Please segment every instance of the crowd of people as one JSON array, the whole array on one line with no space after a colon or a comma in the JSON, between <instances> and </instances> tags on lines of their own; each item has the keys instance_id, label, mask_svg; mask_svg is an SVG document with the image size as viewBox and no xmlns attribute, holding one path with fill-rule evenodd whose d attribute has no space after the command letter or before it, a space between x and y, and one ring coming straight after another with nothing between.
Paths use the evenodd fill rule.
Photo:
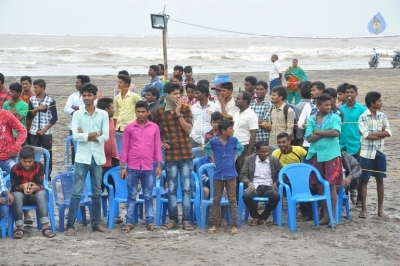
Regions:
<instances>
[{"instance_id":1,"label":"crowd of people","mask_svg":"<svg viewBox=\"0 0 400 266\"><path fill-rule=\"evenodd\" d=\"M365 106L356 101L358 90L355 85L344 83L335 88L328 88L320 81L310 82L295 58L293 65L283 72L277 57L274 53L271 57L272 64L268 83L250 75L243 80L245 89L234 95L233 83L227 82L211 85L208 80L194 80L192 67L175 66L173 74L168 80L164 80L163 65L151 65L148 72L151 81L141 90L135 87L128 72L124 70L119 72L117 86L113 88L114 98L103 97L87 75L77 75L76 91L70 95L63 111L70 116L69 133L78 144L72 150L74 169L74 185L68 213L66 236L74 236L76 216L88 171L92 186L92 231L109 232L101 223L101 196L104 191L104 174L113 167L120 167L120 178L127 179L128 191L126 221L121 231L128 234L134 227L134 211L140 183L145 203L145 227L151 231L175 229L180 224L177 203L178 175L181 183L182 195L182 225L184 230L194 230L194 225L190 223L192 188L191 182L194 156L192 148L199 147L203 153L198 164L213 163L216 170L211 178L205 173L199 177L204 186L204 197L209 198L210 186L214 188L209 233L216 233L219 226L226 226L225 209L219 207L224 192L231 208L232 221L230 234L238 234L238 220L237 201L243 200L253 220L248 223L252 226L264 225L280 200L278 175L282 168L293 163L308 163L317 169L330 186L332 210L336 210L338 186L343 185L359 212L359 218L367 218L366 201L368 182L372 174L376 179L378 198L378 217L387 218L383 210L384 180L386 176L386 160L384 152L384 139L392 135L386 115L380 111L382 104L381 95L377 92L369 92L365 97ZM11 83L7 89L4 83L4 77L0 72L0 165L3 175L10 175L11 188L7 188L2 176L0 185L0 220L7 215L8 205L12 206L16 228L12 237L19 239L24 235L23 224L32 223L28 212L23 213L22 205L37 204L44 237L56 236L49 226L47 203L43 183L51 180L52 160L52 129L58 118L55 99L46 94L46 82L42 79L33 80L27 76L22 76L19 83ZM168 207L169 219L159 228L154 224L153 192L154 178L160 178L163 169L166 174L165 186L168 191ZM46 180L43 163L35 161L34 146L46 148L50 153L50 169ZM307 221L313 219L312 205L301 203L298 218ZM315 194L323 194L323 187L314 176L310 176L310 190ZM268 197L269 200L261 214L253 197ZM320 224L328 224L329 219L326 204L321 204ZM122 152L118 154L116 134L122 134ZM243 199L238 199L238 184L244 182ZM288 86L282 86L284 78Z\"/></svg>"}]
</instances>

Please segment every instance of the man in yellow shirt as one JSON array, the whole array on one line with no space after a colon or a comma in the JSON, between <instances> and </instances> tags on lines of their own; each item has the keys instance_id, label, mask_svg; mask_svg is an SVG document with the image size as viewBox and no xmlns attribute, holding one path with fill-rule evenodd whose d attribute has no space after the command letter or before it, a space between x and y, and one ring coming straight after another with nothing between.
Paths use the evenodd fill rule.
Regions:
<instances>
[{"instance_id":1,"label":"man in yellow shirt","mask_svg":"<svg viewBox=\"0 0 400 266\"><path fill-rule=\"evenodd\" d=\"M272 154L272 156L276 157L281 163L284 166L294 163L302 163L303 161L303 157L306 156L307 152L305 149L299 146L293 146L289 143L291 142L290 137L287 133L283 132L277 135L277 142L279 149L274 150Z\"/></svg>"},{"instance_id":2,"label":"man in yellow shirt","mask_svg":"<svg viewBox=\"0 0 400 266\"><path fill-rule=\"evenodd\" d=\"M123 132L125 127L136 119L136 115L135 108L137 102L142 100L140 96L133 92L129 91L129 87L131 82L131 78L126 75L118 75L118 88L120 92L114 99L114 106L115 112L113 117L116 130L119 132Z\"/></svg>"}]
</instances>

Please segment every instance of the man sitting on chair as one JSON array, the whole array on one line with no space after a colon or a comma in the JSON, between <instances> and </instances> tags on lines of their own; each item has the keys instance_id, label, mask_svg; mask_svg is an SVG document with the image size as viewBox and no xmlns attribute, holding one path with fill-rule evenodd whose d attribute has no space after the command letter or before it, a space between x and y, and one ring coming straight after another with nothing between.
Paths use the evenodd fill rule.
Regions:
<instances>
[{"instance_id":1,"label":"man sitting on chair","mask_svg":"<svg viewBox=\"0 0 400 266\"><path fill-rule=\"evenodd\" d=\"M44 167L42 163L35 161L35 149L31 146L24 146L20 151L19 158L19 162L13 166L10 172L11 188L12 196L14 197L14 201L12 204L12 209L16 226L18 228L14 231L13 238L16 239L21 239L24 235L22 214L24 205L33 205L37 206L40 220L43 229L42 231L43 237L52 238L57 235L51 230L49 225L48 204L47 196L44 187L43 182L47 182L45 179Z\"/></svg>"},{"instance_id":2,"label":"man sitting on chair","mask_svg":"<svg viewBox=\"0 0 400 266\"><path fill-rule=\"evenodd\" d=\"M266 142L256 143L256 153L251 155L246 159L239 177L241 182L246 186L243 196L244 203L250 212L250 216L254 219L248 224L252 226L255 225L266 224L266 221L273 210L274 210L280 199L280 196L277 190L278 175L280 170L282 169L282 166L278 159L272 156L269 156L269 144ZM260 215L257 210L258 203L252 200L255 197L268 197L268 201L263 212Z\"/></svg>"}]
</instances>

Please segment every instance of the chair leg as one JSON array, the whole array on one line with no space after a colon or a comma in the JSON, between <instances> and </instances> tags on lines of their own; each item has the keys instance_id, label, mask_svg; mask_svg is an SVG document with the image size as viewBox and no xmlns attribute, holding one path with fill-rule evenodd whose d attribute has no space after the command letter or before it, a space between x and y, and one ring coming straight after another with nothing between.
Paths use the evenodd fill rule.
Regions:
<instances>
[{"instance_id":1,"label":"chair leg","mask_svg":"<svg viewBox=\"0 0 400 266\"><path fill-rule=\"evenodd\" d=\"M314 221L315 226L319 226L319 215L318 202L314 201L313 203L312 201L312 206Z\"/></svg>"},{"instance_id":2,"label":"chair leg","mask_svg":"<svg viewBox=\"0 0 400 266\"><path fill-rule=\"evenodd\" d=\"M59 232L64 232L64 227L65 211L65 207L60 204L59 207Z\"/></svg>"},{"instance_id":3,"label":"chair leg","mask_svg":"<svg viewBox=\"0 0 400 266\"><path fill-rule=\"evenodd\" d=\"M11 206L9 206L8 221L8 234L11 238L12 237L14 229L14 218Z\"/></svg>"},{"instance_id":4,"label":"chair leg","mask_svg":"<svg viewBox=\"0 0 400 266\"><path fill-rule=\"evenodd\" d=\"M102 203L103 217L107 217L107 210L108 194L107 196L103 195L105 196L102 195Z\"/></svg>"},{"instance_id":5,"label":"chair leg","mask_svg":"<svg viewBox=\"0 0 400 266\"><path fill-rule=\"evenodd\" d=\"M161 224L161 216L163 205L162 203L157 201L156 204L156 226L160 226Z\"/></svg>"},{"instance_id":6,"label":"chair leg","mask_svg":"<svg viewBox=\"0 0 400 266\"><path fill-rule=\"evenodd\" d=\"M336 215L336 222L339 223L341 222L342 216L342 211L343 199L343 195L344 191L343 186L341 186L339 192L338 196L337 194L337 199L336 210L334 210Z\"/></svg>"},{"instance_id":7,"label":"chair leg","mask_svg":"<svg viewBox=\"0 0 400 266\"><path fill-rule=\"evenodd\" d=\"M163 205L162 212L162 223L163 225L166 221L166 217L168 209L168 204L167 202L163 202L162 205Z\"/></svg>"},{"instance_id":8,"label":"chair leg","mask_svg":"<svg viewBox=\"0 0 400 266\"><path fill-rule=\"evenodd\" d=\"M3 220L2 218L0 222L1 224L1 235L2 233L1 237L3 238L6 238L6 233L7 229L6 224L6 217L3 217Z\"/></svg>"},{"instance_id":9,"label":"chair leg","mask_svg":"<svg viewBox=\"0 0 400 266\"><path fill-rule=\"evenodd\" d=\"M288 214L290 217L290 228L292 232L295 232L296 230L296 202L292 201L294 202L288 202Z\"/></svg>"},{"instance_id":10,"label":"chair leg","mask_svg":"<svg viewBox=\"0 0 400 266\"><path fill-rule=\"evenodd\" d=\"M350 212L349 199L347 196L345 199L344 197L344 202L346 210L346 216L347 220L350 220L351 218Z\"/></svg>"},{"instance_id":11,"label":"chair leg","mask_svg":"<svg viewBox=\"0 0 400 266\"><path fill-rule=\"evenodd\" d=\"M42 224L40 220L38 209L36 207L36 211L37 223L38 230L42 230Z\"/></svg>"}]
</instances>

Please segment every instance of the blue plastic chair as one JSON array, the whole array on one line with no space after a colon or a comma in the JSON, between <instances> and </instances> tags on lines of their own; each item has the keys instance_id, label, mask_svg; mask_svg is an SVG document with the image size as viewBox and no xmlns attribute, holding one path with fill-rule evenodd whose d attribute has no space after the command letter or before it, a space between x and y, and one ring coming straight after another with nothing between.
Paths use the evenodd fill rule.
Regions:
<instances>
[{"instance_id":1,"label":"blue plastic chair","mask_svg":"<svg viewBox=\"0 0 400 266\"><path fill-rule=\"evenodd\" d=\"M332 211L330 189L329 183L325 180L322 177L318 170L314 167L308 164L302 163L296 163L285 166L279 173L278 179L280 183L285 189L287 197L288 207L288 221L292 232L296 232L296 203L301 202L312 202L314 222L317 227L319 224L319 220L318 205L317 201L326 200L327 208L331 227L334 228L333 216ZM312 195L310 190L309 181L311 173L315 173L319 182L323 184L324 188L324 195ZM290 181L291 187L283 181L283 177L284 173Z\"/></svg>"},{"instance_id":2,"label":"blue plastic chair","mask_svg":"<svg viewBox=\"0 0 400 266\"><path fill-rule=\"evenodd\" d=\"M64 232L65 210L70 207L70 202L73 192L74 174L72 171L68 171L57 175L52 181L52 185L54 189L54 197L56 204L59 208L59 232ZM89 212L91 217L92 213L92 202L88 195L87 187L85 185L83 189L83 194L80 203L80 208L82 217L83 225L87 226L86 212L85 207L88 207ZM60 200L57 189L57 182L60 183L61 192L63 197Z\"/></svg>"},{"instance_id":3,"label":"blue plastic chair","mask_svg":"<svg viewBox=\"0 0 400 266\"><path fill-rule=\"evenodd\" d=\"M238 222L238 226L241 226L243 213L243 209L245 208L245 215L244 220L247 221L248 221L249 217L249 210L246 205L245 205L243 200L244 188L244 183L242 182L240 182L239 186L238 209L238 213L239 217ZM255 197L254 196L253 201L260 202L268 203L269 200L268 197ZM276 207L273 212L273 219L276 223L278 218L277 216L277 212Z\"/></svg>"},{"instance_id":4,"label":"blue plastic chair","mask_svg":"<svg viewBox=\"0 0 400 266\"><path fill-rule=\"evenodd\" d=\"M7 216L4 216L6 217L2 217L4 218L0 220L0 225L2 236L0 237L4 238L6 237L7 231L6 223L7 219ZM3 176L3 172L0 167L0 179L1 177L4 181L5 179L4 180L5 171Z\"/></svg>"},{"instance_id":5,"label":"blue plastic chair","mask_svg":"<svg viewBox=\"0 0 400 266\"><path fill-rule=\"evenodd\" d=\"M164 185L166 178L166 173L167 172L163 171L161 179L157 180L156 189L156 225L159 226L161 225L161 221L164 224L166 220L166 216L168 208L168 190L164 190ZM191 208L190 215L191 223L194 224L194 217L196 220L197 226L199 226L201 222L200 217L200 188L199 179L196 173L192 171L191 177L192 179L192 189ZM177 203L182 203L182 191L181 187L180 174L178 170L177 191Z\"/></svg>"},{"instance_id":6,"label":"blue plastic chair","mask_svg":"<svg viewBox=\"0 0 400 266\"><path fill-rule=\"evenodd\" d=\"M210 198L208 199L204 199L204 197L203 182L200 182L201 204L200 203L201 209L201 224L200 228L204 230L207 223L208 223L209 217L209 208L213 203L214 190L213 185L214 165L213 163L209 163L201 166L198 170L198 175L201 176L205 171L209 179L210 185ZM223 194L221 200L220 206L228 206L227 211L227 218L228 222L231 226L232 220L230 206L228 201L225 197L223 192Z\"/></svg>"},{"instance_id":7,"label":"blue plastic chair","mask_svg":"<svg viewBox=\"0 0 400 266\"><path fill-rule=\"evenodd\" d=\"M349 199L345 192L343 185L341 186L340 186L338 195L337 199L336 222L339 223L340 223L342 219L342 206L345 206L346 210L346 216L347 220L350 220L351 218L350 212Z\"/></svg>"},{"instance_id":8,"label":"blue plastic chair","mask_svg":"<svg viewBox=\"0 0 400 266\"><path fill-rule=\"evenodd\" d=\"M205 154L204 150L199 147L194 147L196 148L192 148L192 153L193 151L194 158L198 158L204 156Z\"/></svg>"},{"instance_id":9,"label":"blue plastic chair","mask_svg":"<svg viewBox=\"0 0 400 266\"><path fill-rule=\"evenodd\" d=\"M70 154L72 145L74 146L74 150L76 154L77 144L77 143L73 138L73 136L68 136L65 142L66 154L66 167L67 171L71 171L74 169L74 165L72 163L72 155Z\"/></svg>"},{"instance_id":10,"label":"blue plastic chair","mask_svg":"<svg viewBox=\"0 0 400 266\"><path fill-rule=\"evenodd\" d=\"M119 175L120 167L118 166L113 168L106 172L104 176L104 182L107 187L109 187L109 192L110 192L109 196L110 206L108 216L108 226L110 230L114 228L114 219L118 212L120 203L126 203L127 201L128 192L127 183L127 179L122 180ZM144 199L137 198L136 203L134 217L135 222L138 223L138 204L144 204ZM109 175L113 178L115 186L115 194L114 192L114 188L108 181Z\"/></svg>"},{"instance_id":11,"label":"blue plastic chair","mask_svg":"<svg viewBox=\"0 0 400 266\"><path fill-rule=\"evenodd\" d=\"M107 193L103 193L101 196L101 201L103 213L103 217L107 217L107 215L108 203L107 205L108 197L109 196ZM89 197L92 197L92 188L91 183L90 172L88 172L87 175L85 183L87 191Z\"/></svg>"},{"instance_id":12,"label":"blue plastic chair","mask_svg":"<svg viewBox=\"0 0 400 266\"><path fill-rule=\"evenodd\" d=\"M116 132L116 139L118 154L121 154L122 152L122 141L123 133L120 132Z\"/></svg>"}]
</instances>

